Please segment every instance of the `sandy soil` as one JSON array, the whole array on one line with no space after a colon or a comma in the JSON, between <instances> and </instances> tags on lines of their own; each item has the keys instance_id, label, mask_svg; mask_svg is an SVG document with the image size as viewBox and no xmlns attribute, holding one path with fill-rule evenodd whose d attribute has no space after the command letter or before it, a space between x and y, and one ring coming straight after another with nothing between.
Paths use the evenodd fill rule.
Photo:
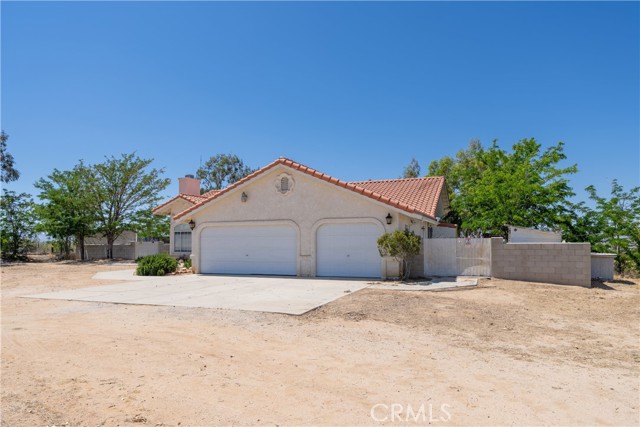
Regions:
<instances>
[{"instance_id":1,"label":"sandy soil","mask_svg":"<svg viewBox=\"0 0 640 427\"><path fill-rule=\"evenodd\" d=\"M25 299L19 296L107 283L90 279L95 272L132 267L102 263L46 263L2 265L1 417L3 426L85 425L90 426L301 425L639 425L640 329L640 288L637 282L610 282L591 289L495 280L483 281L478 288L444 292L416 292L365 290L350 295L301 317L250 312Z\"/></svg>"}]
</instances>

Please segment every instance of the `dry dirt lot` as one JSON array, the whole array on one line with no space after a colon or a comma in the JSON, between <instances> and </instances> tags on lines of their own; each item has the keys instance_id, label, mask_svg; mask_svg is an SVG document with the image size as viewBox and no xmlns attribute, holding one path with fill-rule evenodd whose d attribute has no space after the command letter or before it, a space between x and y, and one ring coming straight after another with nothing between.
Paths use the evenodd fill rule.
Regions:
<instances>
[{"instance_id":1,"label":"dry dirt lot","mask_svg":"<svg viewBox=\"0 0 640 427\"><path fill-rule=\"evenodd\" d=\"M299 425L639 425L640 289L637 283L610 282L593 289L493 280L483 281L478 288L445 292L359 291L303 316L220 310L25 299L18 296L101 284L90 279L95 272L132 267L105 263L50 263L5 264L1 269L2 322L1 413L3 426L85 425L89 426L146 425L156 426Z\"/></svg>"}]
</instances>

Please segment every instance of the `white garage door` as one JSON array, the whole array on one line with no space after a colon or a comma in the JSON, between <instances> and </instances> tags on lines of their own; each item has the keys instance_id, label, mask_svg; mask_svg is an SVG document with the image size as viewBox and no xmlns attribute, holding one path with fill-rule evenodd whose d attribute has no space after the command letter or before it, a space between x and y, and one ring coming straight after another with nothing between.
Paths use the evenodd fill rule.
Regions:
<instances>
[{"instance_id":1,"label":"white garage door","mask_svg":"<svg viewBox=\"0 0 640 427\"><path fill-rule=\"evenodd\" d=\"M292 227L284 225L262 225L260 226L245 226L211 227L204 229L201 234L201 273L236 274L297 275L296 243L297 239L296 230Z\"/></svg>"},{"instance_id":2,"label":"white garage door","mask_svg":"<svg viewBox=\"0 0 640 427\"><path fill-rule=\"evenodd\" d=\"M379 278L381 274L381 259L377 247L377 239L382 233L376 225L371 223L346 223L344 224L326 224L319 227L317 231L317 276L352 277L374 277Z\"/></svg>"}]
</instances>

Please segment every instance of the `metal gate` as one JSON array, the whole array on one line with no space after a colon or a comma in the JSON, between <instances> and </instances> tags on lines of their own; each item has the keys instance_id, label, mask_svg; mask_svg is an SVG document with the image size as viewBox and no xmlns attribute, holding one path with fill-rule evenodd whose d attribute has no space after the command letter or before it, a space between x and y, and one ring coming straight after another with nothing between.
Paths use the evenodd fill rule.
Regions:
<instances>
[{"instance_id":1,"label":"metal gate","mask_svg":"<svg viewBox=\"0 0 640 427\"><path fill-rule=\"evenodd\" d=\"M483 276L490 276L491 272L491 243L490 239L478 238L438 238L434 239L426 239L424 251L425 257L425 275L440 276L456 276L460 275Z\"/></svg>"}]
</instances>

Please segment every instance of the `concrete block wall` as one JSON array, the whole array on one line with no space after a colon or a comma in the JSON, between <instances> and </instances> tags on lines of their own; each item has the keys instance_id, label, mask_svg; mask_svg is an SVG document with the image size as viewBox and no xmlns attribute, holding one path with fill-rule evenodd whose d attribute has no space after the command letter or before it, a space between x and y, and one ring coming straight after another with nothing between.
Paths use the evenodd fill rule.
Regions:
<instances>
[{"instance_id":1,"label":"concrete block wall","mask_svg":"<svg viewBox=\"0 0 640 427\"><path fill-rule=\"evenodd\" d=\"M591 249L589 243L504 243L503 238L491 238L491 276L498 278L580 286L591 287Z\"/></svg>"}]
</instances>

